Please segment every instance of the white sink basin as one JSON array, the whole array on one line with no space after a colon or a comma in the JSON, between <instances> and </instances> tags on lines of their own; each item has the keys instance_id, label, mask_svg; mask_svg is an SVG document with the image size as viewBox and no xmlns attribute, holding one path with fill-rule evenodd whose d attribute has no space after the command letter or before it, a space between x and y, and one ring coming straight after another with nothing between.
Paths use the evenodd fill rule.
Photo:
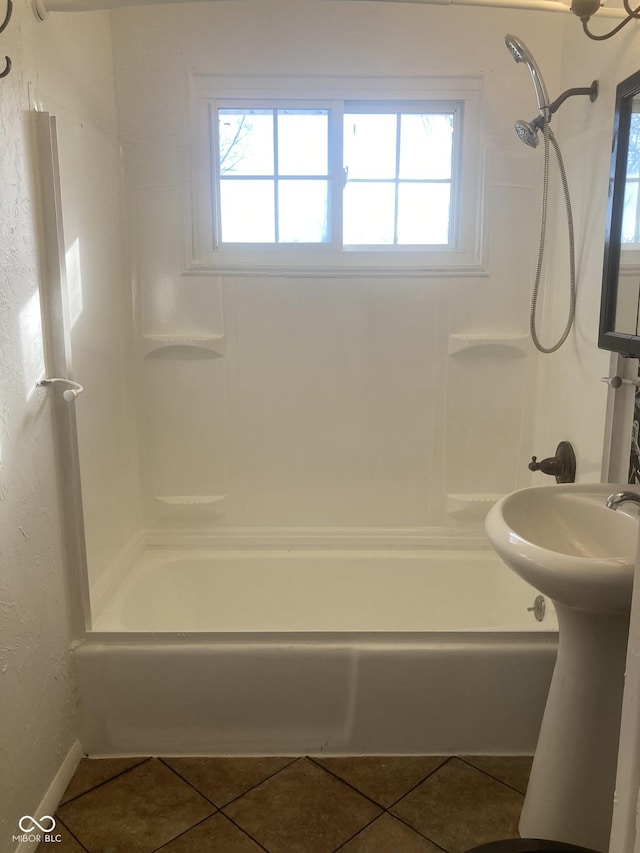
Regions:
<instances>
[{"instance_id":1,"label":"white sink basin","mask_svg":"<svg viewBox=\"0 0 640 853\"><path fill-rule=\"evenodd\" d=\"M559 649L520 822L520 834L525 837L552 839L604 852L608 849L615 784L625 662L635 560L640 523L637 503L624 503L615 510L606 507L607 496L622 491L640 492L639 488L613 484L559 484L518 490L499 501L487 514L486 529L490 541L507 566L554 602L559 624Z\"/></svg>"},{"instance_id":2,"label":"white sink basin","mask_svg":"<svg viewBox=\"0 0 640 853\"><path fill-rule=\"evenodd\" d=\"M605 484L559 484L523 489L509 494L495 505L486 516L486 531L492 545L509 567L538 590L556 602L572 608L596 612L629 612L639 525L638 504L626 503L615 511L606 507L606 499L610 494L623 490L637 490L627 485Z\"/></svg>"}]
</instances>

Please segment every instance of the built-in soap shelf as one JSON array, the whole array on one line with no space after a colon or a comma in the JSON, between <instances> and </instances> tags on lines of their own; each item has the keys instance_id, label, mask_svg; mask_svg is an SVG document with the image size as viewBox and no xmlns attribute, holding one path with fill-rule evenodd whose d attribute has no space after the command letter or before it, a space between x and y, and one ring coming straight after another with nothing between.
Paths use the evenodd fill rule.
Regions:
<instances>
[{"instance_id":1,"label":"built-in soap shelf","mask_svg":"<svg viewBox=\"0 0 640 853\"><path fill-rule=\"evenodd\" d=\"M485 513L499 500L504 497L504 493L459 493L446 495L446 512L451 515L467 514L471 513L476 514Z\"/></svg>"},{"instance_id":2,"label":"built-in soap shelf","mask_svg":"<svg viewBox=\"0 0 640 853\"><path fill-rule=\"evenodd\" d=\"M172 349L176 357L188 352L192 357L209 358L215 358L224 356L225 346L225 338L223 334L203 335L180 335L146 334L142 336L142 352L144 357L152 356L161 353L170 357Z\"/></svg>"},{"instance_id":3,"label":"built-in soap shelf","mask_svg":"<svg viewBox=\"0 0 640 853\"><path fill-rule=\"evenodd\" d=\"M225 511L226 495L203 495L187 496L183 495L169 496L156 496L155 500L159 506L159 514L166 517L214 517L224 515Z\"/></svg>"},{"instance_id":4,"label":"built-in soap shelf","mask_svg":"<svg viewBox=\"0 0 640 853\"><path fill-rule=\"evenodd\" d=\"M529 337L524 334L498 334L494 335L457 333L449 336L449 346L448 351L449 355L459 354L478 349L499 348L512 352L510 354L518 356L526 355L529 349Z\"/></svg>"}]
</instances>

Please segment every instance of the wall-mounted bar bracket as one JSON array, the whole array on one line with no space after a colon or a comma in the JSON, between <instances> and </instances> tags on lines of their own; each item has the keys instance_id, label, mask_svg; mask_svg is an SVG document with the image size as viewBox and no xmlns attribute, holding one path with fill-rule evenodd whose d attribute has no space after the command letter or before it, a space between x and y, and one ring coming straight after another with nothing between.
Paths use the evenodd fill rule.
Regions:
<instances>
[{"instance_id":1,"label":"wall-mounted bar bracket","mask_svg":"<svg viewBox=\"0 0 640 853\"><path fill-rule=\"evenodd\" d=\"M51 385L55 383L59 383L65 385L66 389L63 393L64 399L69 402L78 397L84 390L84 388L81 384L66 378L59 378L46 378L41 380L36 383L36 387L41 387Z\"/></svg>"}]
</instances>

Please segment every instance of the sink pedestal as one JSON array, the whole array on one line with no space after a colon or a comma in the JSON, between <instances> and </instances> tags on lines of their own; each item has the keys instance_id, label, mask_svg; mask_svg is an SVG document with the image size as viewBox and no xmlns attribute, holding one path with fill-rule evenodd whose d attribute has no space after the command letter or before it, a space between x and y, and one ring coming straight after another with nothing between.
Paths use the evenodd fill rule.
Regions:
<instances>
[{"instance_id":1,"label":"sink pedestal","mask_svg":"<svg viewBox=\"0 0 640 853\"><path fill-rule=\"evenodd\" d=\"M629 618L629 613L597 613L580 611L554 602L559 622L559 649L519 827L522 837L551 839L576 844L604 852L608 850L613 806Z\"/></svg>"}]
</instances>

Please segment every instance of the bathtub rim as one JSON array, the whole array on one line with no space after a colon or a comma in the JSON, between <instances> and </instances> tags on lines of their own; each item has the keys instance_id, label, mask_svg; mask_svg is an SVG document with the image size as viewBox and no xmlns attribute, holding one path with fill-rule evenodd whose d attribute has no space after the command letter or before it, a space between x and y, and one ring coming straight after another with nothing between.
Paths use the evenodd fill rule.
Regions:
<instances>
[{"instance_id":1,"label":"bathtub rim","mask_svg":"<svg viewBox=\"0 0 640 853\"><path fill-rule=\"evenodd\" d=\"M374 648L390 646L408 648L423 648L451 646L462 649L480 646L514 645L523 647L528 644L541 645L557 645L559 636L557 628L543 631L539 629L508 631L488 629L413 632L409 631L297 632L186 632L166 631L150 632L88 631L85 636L74 644L74 649L86 644L94 646L111 646L142 645L152 648L184 646L271 646L314 645L328 647L364 646Z\"/></svg>"}]
</instances>

